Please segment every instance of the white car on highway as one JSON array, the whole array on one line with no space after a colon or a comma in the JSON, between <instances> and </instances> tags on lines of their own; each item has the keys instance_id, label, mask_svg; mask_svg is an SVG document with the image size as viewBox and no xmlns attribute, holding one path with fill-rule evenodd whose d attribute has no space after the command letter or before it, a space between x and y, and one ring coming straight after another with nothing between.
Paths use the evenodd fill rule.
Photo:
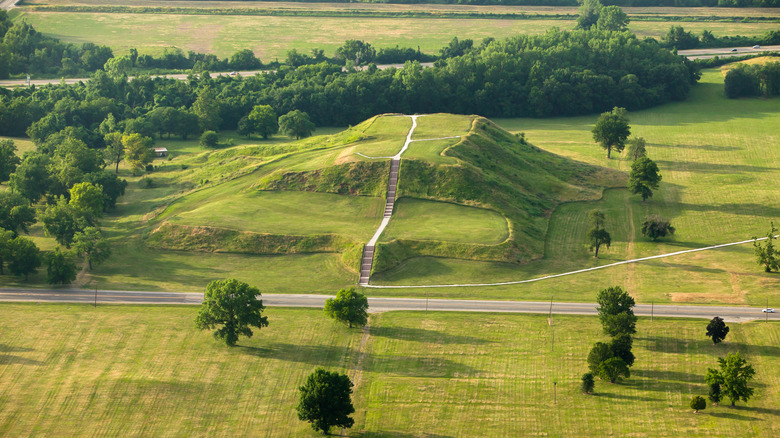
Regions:
<instances>
[{"instance_id":1,"label":"white car on highway","mask_svg":"<svg viewBox=\"0 0 780 438\"><path fill-rule=\"evenodd\" d=\"M772 308L765 308L761 310L763 311L761 312L766 313L775 313L775 310Z\"/></svg>"}]
</instances>

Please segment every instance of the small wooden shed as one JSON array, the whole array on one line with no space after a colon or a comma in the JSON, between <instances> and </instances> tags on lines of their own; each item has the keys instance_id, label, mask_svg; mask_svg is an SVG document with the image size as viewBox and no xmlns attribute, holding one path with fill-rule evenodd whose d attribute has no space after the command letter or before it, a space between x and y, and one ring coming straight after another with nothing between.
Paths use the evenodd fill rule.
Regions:
<instances>
[{"instance_id":1,"label":"small wooden shed","mask_svg":"<svg viewBox=\"0 0 780 438\"><path fill-rule=\"evenodd\" d=\"M156 147L152 149L154 150L154 152L157 157L165 157L168 155L168 151L167 148L163 147Z\"/></svg>"}]
</instances>

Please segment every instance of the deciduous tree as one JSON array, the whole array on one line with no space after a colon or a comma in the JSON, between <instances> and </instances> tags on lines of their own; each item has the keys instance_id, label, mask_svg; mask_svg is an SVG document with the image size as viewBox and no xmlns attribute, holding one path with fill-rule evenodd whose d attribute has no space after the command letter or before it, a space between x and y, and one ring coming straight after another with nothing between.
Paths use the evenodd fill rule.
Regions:
<instances>
[{"instance_id":1,"label":"deciduous tree","mask_svg":"<svg viewBox=\"0 0 780 438\"><path fill-rule=\"evenodd\" d=\"M755 374L754 368L743 358L739 352L727 354L726 358L718 358L720 370L709 368L705 378L706 382L711 385L716 383L720 385L722 394L730 399L732 407L736 401L742 400L746 402L753 394L754 388L747 386Z\"/></svg>"},{"instance_id":2,"label":"deciduous tree","mask_svg":"<svg viewBox=\"0 0 780 438\"><path fill-rule=\"evenodd\" d=\"M265 139L279 131L279 128L277 116L273 108L268 105L255 105L247 117L252 123L252 131L260 134Z\"/></svg>"},{"instance_id":3,"label":"deciduous tree","mask_svg":"<svg viewBox=\"0 0 780 438\"><path fill-rule=\"evenodd\" d=\"M0 228L0 275L4 275L4 262L9 259L11 250L11 244L14 238L14 232Z\"/></svg>"},{"instance_id":4,"label":"deciduous tree","mask_svg":"<svg viewBox=\"0 0 780 438\"><path fill-rule=\"evenodd\" d=\"M653 195L653 190L657 188L662 178L656 163L647 157L642 157L632 163L629 178L628 187L631 193L642 195L642 200L644 201Z\"/></svg>"},{"instance_id":5,"label":"deciduous tree","mask_svg":"<svg viewBox=\"0 0 780 438\"><path fill-rule=\"evenodd\" d=\"M774 242L777 230L774 226L773 222L771 222L770 230L767 235L764 243L759 243L756 239L753 243L756 259L759 265L763 265L765 272L770 272L773 270L780 270L780 252L775 247Z\"/></svg>"},{"instance_id":6,"label":"deciduous tree","mask_svg":"<svg viewBox=\"0 0 780 438\"><path fill-rule=\"evenodd\" d=\"M73 249L79 255L84 257L88 264L89 270L93 270L93 264L98 264L104 261L110 256L111 252L110 244L102 235L99 229L95 227L87 227L82 231L75 233L73 239Z\"/></svg>"},{"instance_id":7,"label":"deciduous tree","mask_svg":"<svg viewBox=\"0 0 780 438\"><path fill-rule=\"evenodd\" d=\"M600 291L597 297L597 301L598 305L597 309L604 332L612 336L616 336L620 334L632 334L636 333L636 324L637 318L634 314L633 309L635 305L635 300L625 291L619 286L614 286Z\"/></svg>"},{"instance_id":8,"label":"deciduous tree","mask_svg":"<svg viewBox=\"0 0 780 438\"><path fill-rule=\"evenodd\" d=\"M216 280L209 283L204 296L204 300L195 321L196 327L201 330L212 329L222 326L213 332L214 337L223 341L229 346L234 346L238 340L240 334L250 338L253 334L251 327L255 327L259 329L268 325L267 317L261 315L264 309L261 299L257 299L260 294L258 289L235 279Z\"/></svg>"},{"instance_id":9,"label":"deciduous tree","mask_svg":"<svg viewBox=\"0 0 780 438\"><path fill-rule=\"evenodd\" d=\"M656 241L661 238L675 233L675 228L670 223L670 222L657 215L653 215L645 218L644 222L643 222L641 231L644 236Z\"/></svg>"},{"instance_id":10,"label":"deciduous tree","mask_svg":"<svg viewBox=\"0 0 780 438\"><path fill-rule=\"evenodd\" d=\"M706 401L703 397L699 396L695 396L691 399L690 403L690 407L694 410L694 414L699 412L699 410L704 410L706 407Z\"/></svg>"},{"instance_id":11,"label":"deciduous tree","mask_svg":"<svg viewBox=\"0 0 780 438\"><path fill-rule=\"evenodd\" d=\"M588 214L589 221L592 227L588 232L586 237L589 245L589 250L593 251L595 249L594 257L598 258L599 249L604 244L608 249L611 244L611 236L604 228L605 216L603 212L598 210L591 210Z\"/></svg>"},{"instance_id":12,"label":"deciduous tree","mask_svg":"<svg viewBox=\"0 0 780 438\"><path fill-rule=\"evenodd\" d=\"M355 287L349 289L341 289L335 298L330 298L325 302L324 311L328 316L348 325L351 329L354 324L362 327L368 322L368 304L366 296L355 291Z\"/></svg>"},{"instance_id":13,"label":"deciduous tree","mask_svg":"<svg viewBox=\"0 0 780 438\"><path fill-rule=\"evenodd\" d=\"M279 124L280 130L289 136L298 139L311 136L314 131L315 127L314 123L310 119L307 113L297 110L293 110L284 115L279 118Z\"/></svg>"},{"instance_id":14,"label":"deciduous tree","mask_svg":"<svg viewBox=\"0 0 780 438\"><path fill-rule=\"evenodd\" d=\"M591 372L583 374L581 381L581 389L583 393L587 394L591 394L593 392L595 385L594 376Z\"/></svg>"},{"instance_id":15,"label":"deciduous tree","mask_svg":"<svg viewBox=\"0 0 780 438\"><path fill-rule=\"evenodd\" d=\"M104 159L108 164L115 164L115 173L118 173L118 167L124 156L124 146L122 142L122 134L118 132L110 132L103 137L106 144L106 149L103 151Z\"/></svg>"},{"instance_id":16,"label":"deciduous tree","mask_svg":"<svg viewBox=\"0 0 780 438\"><path fill-rule=\"evenodd\" d=\"M709 392L708 396L709 400L714 404L712 405L718 405L721 399L721 391L720 384L716 381L709 384Z\"/></svg>"},{"instance_id":17,"label":"deciduous tree","mask_svg":"<svg viewBox=\"0 0 780 438\"><path fill-rule=\"evenodd\" d=\"M596 342L589 353L587 360L588 366L591 372L598 375L598 368L600 364L606 360L615 356L610 345L606 343L600 342Z\"/></svg>"},{"instance_id":18,"label":"deciduous tree","mask_svg":"<svg viewBox=\"0 0 780 438\"><path fill-rule=\"evenodd\" d=\"M643 157L647 157L646 146L646 140L642 137L635 137L628 140L628 151L627 153L628 157L631 161L635 161Z\"/></svg>"},{"instance_id":19,"label":"deciduous tree","mask_svg":"<svg viewBox=\"0 0 780 438\"><path fill-rule=\"evenodd\" d=\"M122 137L122 143L124 147L125 158L133 174L137 174L143 170L147 164L153 160L154 154L151 148L153 144L152 138L142 136L139 134L127 134Z\"/></svg>"},{"instance_id":20,"label":"deciduous tree","mask_svg":"<svg viewBox=\"0 0 780 438\"><path fill-rule=\"evenodd\" d=\"M53 252L49 252L45 257L47 266L47 282L50 284L69 284L77 277L77 269L75 264L68 253L56 248Z\"/></svg>"},{"instance_id":21,"label":"deciduous tree","mask_svg":"<svg viewBox=\"0 0 780 438\"><path fill-rule=\"evenodd\" d=\"M200 146L208 148L216 148L219 141L219 137L217 133L213 131L209 130L202 133L200 140Z\"/></svg>"},{"instance_id":22,"label":"deciduous tree","mask_svg":"<svg viewBox=\"0 0 780 438\"><path fill-rule=\"evenodd\" d=\"M706 335L711 338L714 344L719 343L724 340L728 333L730 329L726 325L723 319L717 316L716 316L708 323L707 328Z\"/></svg>"},{"instance_id":23,"label":"deciduous tree","mask_svg":"<svg viewBox=\"0 0 780 438\"><path fill-rule=\"evenodd\" d=\"M2 183L9 180L11 174L16 170L17 166L21 163L21 159L16 154L16 147L14 141L10 139L0 140L0 183Z\"/></svg>"},{"instance_id":24,"label":"deciduous tree","mask_svg":"<svg viewBox=\"0 0 780 438\"><path fill-rule=\"evenodd\" d=\"M0 228L11 231L15 236L20 232L27 233L30 226L36 222L35 213L34 208L29 205L29 201L21 195L7 191L0 191Z\"/></svg>"},{"instance_id":25,"label":"deciduous tree","mask_svg":"<svg viewBox=\"0 0 780 438\"><path fill-rule=\"evenodd\" d=\"M90 223L95 223L96 219L102 217L103 213L105 200L102 186L93 184L89 182L82 182L74 185L70 190L70 199L69 203L71 207L81 212L84 218Z\"/></svg>"},{"instance_id":26,"label":"deciduous tree","mask_svg":"<svg viewBox=\"0 0 780 438\"><path fill-rule=\"evenodd\" d=\"M598 367L598 376L604 380L608 380L610 383L614 383L621 377L630 378L630 370L626 363L620 357L612 357L600 363Z\"/></svg>"},{"instance_id":27,"label":"deciduous tree","mask_svg":"<svg viewBox=\"0 0 780 438\"><path fill-rule=\"evenodd\" d=\"M624 149L626 140L630 134L629 122L625 108L614 107L612 111L601 114L592 131L594 140L607 150L607 157L610 158L612 149L620 153Z\"/></svg>"},{"instance_id":28,"label":"deciduous tree","mask_svg":"<svg viewBox=\"0 0 780 438\"><path fill-rule=\"evenodd\" d=\"M82 211L76 209L71 206L64 197L60 197L56 204L48 206L40 217L46 235L54 237L59 244L69 248L76 233L82 231L90 225Z\"/></svg>"},{"instance_id":29,"label":"deciduous tree","mask_svg":"<svg viewBox=\"0 0 780 438\"><path fill-rule=\"evenodd\" d=\"M351 394L353 385L348 376L334 372L330 372L318 367L307 379L303 386L299 387L300 397L297 407L298 418L302 421L310 422L313 429L327 435L329 431L334 426L346 428L352 427L354 420L350 416L355 411L351 401Z\"/></svg>"},{"instance_id":30,"label":"deciduous tree","mask_svg":"<svg viewBox=\"0 0 780 438\"><path fill-rule=\"evenodd\" d=\"M11 241L8 262L8 268L13 275L24 275L26 281L28 280L29 274L34 273L41 264L40 251L33 241L24 237L18 236Z\"/></svg>"}]
</instances>

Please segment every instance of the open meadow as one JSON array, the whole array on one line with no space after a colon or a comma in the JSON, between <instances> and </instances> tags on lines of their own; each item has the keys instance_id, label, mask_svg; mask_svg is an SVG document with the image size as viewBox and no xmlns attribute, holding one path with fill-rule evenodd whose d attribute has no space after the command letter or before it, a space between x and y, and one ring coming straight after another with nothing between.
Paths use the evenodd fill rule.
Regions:
<instances>
[{"instance_id":1,"label":"open meadow","mask_svg":"<svg viewBox=\"0 0 780 438\"><path fill-rule=\"evenodd\" d=\"M1 304L4 323L0 335L0 434L7 436L318 436L296 417L297 388L316 366L347 373L356 383L353 396L355 425L345 436L363 437L552 435L557 436L775 436L780 432L778 403L780 327L775 323L730 324L731 330L725 342L716 346L704 336L705 320L640 319L633 352L637 357L630 378L617 385L596 381L595 396L579 392L579 378L587 370L585 358L592 344L605 338L595 317L555 316L552 328L544 315L480 314L397 312L372 315L366 333L334 323L318 310L267 308L270 325L232 349L193 327L197 307ZM749 401L730 408L727 401L694 415L687 405L693 395L707 396L703 377L708 367L715 367L717 357L739 350L756 369L755 394Z\"/></svg>"},{"instance_id":2,"label":"open meadow","mask_svg":"<svg viewBox=\"0 0 780 438\"><path fill-rule=\"evenodd\" d=\"M226 58L239 50L249 48L264 62L284 61L289 50L294 49L307 54L316 47L323 50L330 57L346 40L357 39L370 43L378 49L398 46L418 48L425 53L435 54L454 37L461 39L469 38L478 43L488 37L499 39L519 34L542 34L552 27L571 29L576 22L572 19L544 19L521 20L515 19L331 17L151 14L87 12L49 12L29 10L20 7L15 18L26 20L39 31L67 42L82 43L89 42L110 46L116 55L126 55L131 48L137 48L140 53L159 54L167 47L178 47L185 51L212 53ZM707 28L716 36L735 35L757 36L778 28L777 22L723 22L633 21L628 28L640 37L652 37L660 39L672 25L681 25L696 34ZM764 14L773 14L780 18L780 12L773 10Z\"/></svg>"}]
</instances>

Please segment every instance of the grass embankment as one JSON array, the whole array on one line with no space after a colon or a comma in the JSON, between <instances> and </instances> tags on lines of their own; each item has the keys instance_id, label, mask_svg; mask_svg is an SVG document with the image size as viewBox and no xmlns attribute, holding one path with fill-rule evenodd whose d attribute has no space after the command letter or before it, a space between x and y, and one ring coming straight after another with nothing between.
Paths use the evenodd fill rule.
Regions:
<instances>
[{"instance_id":1,"label":"grass embankment","mask_svg":"<svg viewBox=\"0 0 780 438\"><path fill-rule=\"evenodd\" d=\"M417 256L432 256L517 263L539 258L543 253L543 242L550 213L562 201L598 199L604 187L625 184L625 174L600 167L586 165L545 152L504 131L486 119L462 116L447 116L451 120L438 122L445 126L462 126L452 130L459 134L468 120L473 122L467 135L454 139L444 154L457 160L457 165L438 165L425 160L407 159L402 160L399 176L398 196L443 201L491 209L506 217L509 223L509 234L506 241L498 245L485 245L495 241L483 241L481 245L465 245L462 238L454 237L432 240L424 228L429 225L423 216L413 217L404 223L392 225L397 240L378 244L372 272L380 273L397 266L405 260ZM442 219L444 234L460 235L459 214ZM412 146L425 145L425 142L413 142ZM402 226L409 230L409 234L402 234ZM423 130L424 138L429 137L429 133ZM470 215L464 209L464 216Z\"/></svg>"},{"instance_id":2,"label":"grass embankment","mask_svg":"<svg viewBox=\"0 0 780 438\"><path fill-rule=\"evenodd\" d=\"M221 57L228 57L239 50L249 48L264 62L285 59L288 51L294 49L307 54L314 48L322 49L330 57L346 40L356 39L368 42L377 48L397 46L419 48L422 52L435 54L455 36L461 39L469 38L478 42L487 37L499 39L519 34L542 34L552 27L574 28L575 20L547 19L522 20L512 19L401 18L245 16L65 12L36 12L23 7L17 18L26 20L39 31L67 42L81 43L90 42L110 46L117 55L127 54L131 48L136 48L142 53L159 54L167 47L179 47L186 52L190 50L215 54ZM777 23L646 21L632 21L628 28L639 36L660 38L668 32L670 26L682 24L689 31L699 35L706 28L717 36L732 35L758 36L777 28Z\"/></svg>"},{"instance_id":3,"label":"grass embankment","mask_svg":"<svg viewBox=\"0 0 780 438\"><path fill-rule=\"evenodd\" d=\"M771 220L780 220L780 207L776 195L776 182L780 177L780 153L776 126L780 125L780 112L777 99L751 99L727 100L723 95L723 76L719 69L706 71L700 84L694 87L688 101L630 114L632 133L648 140L648 155L658 163L664 179L653 197L645 202L624 190L610 190L597 202L564 204L552 215L545 245L545 259L520 266L428 258L414 259L389 272L375 277L373 281L385 284L431 284L520 280L634 258L700 247L766 235ZM592 301L597 291L608 285L622 284L642 302L684 302L765 305L767 298L774 299L780 283L776 274L765 274L754 262L752 246L740 246L617 267L590 273L516 286L469 289L431 289L431 296L508 298L537 300L554 295L556 300ZM580 161L628 171L630 163L625 157L607 160L604 151L592 142L591 130L596 116L561 119L513 119L496 121L513 132L524 132L530 141L546 150ZM594 260L584 245L587 211L597 207L607 213L607 227L612 237L612 247L600 253L600 260ZM641 237L641 223L648 214L659 214L671 220L677 231L674 238L655 243ZM419 295L419 291L395 291L371 291L376 294L405 293Z\"/></svg>"},{"instance_id":4,"label":"grass embankment","mask_svg":"<svg viewBox=\"0 0 780 438\"><path fill-rule=\"evenodd\" d=\"M595 396L579 393L579 377L586 371L585 356L594 342L605 338L595 317L555 316L552 328L544 315L479 314L395 312L372 316L369 336L361 350L362 331L348 329L326 318L319 310L266 308L270 325L232 349L221 345L207 333L193 329L196 307L164 307L2 304L4 322L0 337L0 383L4 389L0 404L0 434L11 436L121 435L126 436L318 436L296 417L297 388L317 365L349 374L359 362L361 373L354 392L355 424L347 436L518 436L530 434L572 436L777 436L780 375L777 358L780 327L774 323L732 324L726 342L716 346L703 335L704 320L640 319L634 347L636 359L631 378L618 385L597 381ZM693 395L707 395L703 377L708 367L716 367L717 357L739 350L756 369L755 393L749 402L708 408L695 416L687 405ZM551 352L553 329L556 343ZM30 325L31 320L47 323Z\"/></svg>"}]
</instances>

